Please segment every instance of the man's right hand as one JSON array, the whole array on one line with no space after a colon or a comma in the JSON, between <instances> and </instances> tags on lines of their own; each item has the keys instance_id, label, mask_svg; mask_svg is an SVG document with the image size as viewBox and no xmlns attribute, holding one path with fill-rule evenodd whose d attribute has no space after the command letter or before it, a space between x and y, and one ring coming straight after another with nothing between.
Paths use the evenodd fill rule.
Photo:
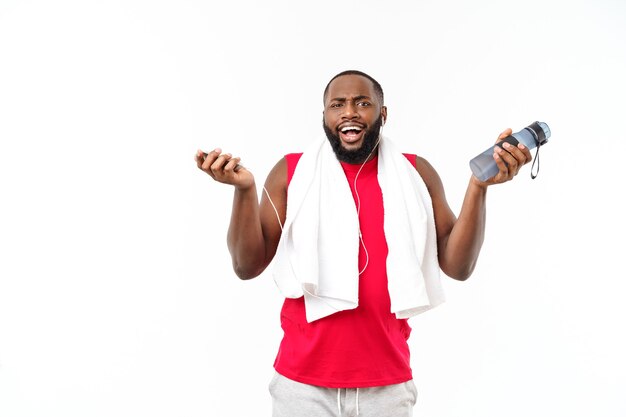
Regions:
<instances>
[{"instance_id":1,"label":"man's right hand","mask_svg":"<svg viewBox=\"0 0 626 417\"><path fill-rule=\"evenodd\" d=\"M255 182L252 173L240 165L240 157L233 157L228 153L222 153L221 148L217 148L210 152L206 153L201 150L197 151L195 158L198 168L205 172L215 180L219 182L232 185L241 190L245 190L254 186Z\"/></svg>"}]
</instances>

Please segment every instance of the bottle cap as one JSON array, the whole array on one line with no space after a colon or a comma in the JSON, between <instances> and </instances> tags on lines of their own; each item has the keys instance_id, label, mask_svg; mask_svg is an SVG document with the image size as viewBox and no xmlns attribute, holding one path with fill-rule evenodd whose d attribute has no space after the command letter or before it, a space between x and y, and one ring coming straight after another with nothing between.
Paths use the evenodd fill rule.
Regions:
<instances>
[{"instance_id":1,"label":"bottle cap","mask_svg":"<svg viewBox=\"0 0 626 417\"><path fill-rule=\"evenodd\" d=\"M537 122L541 128L544 132L545 136L545 141L547 141L551 136L551 132L549 127L546 123L542 122Z\"/></svg>"},{"instance_id":2,"label":"bottle cap","mask_svg":"<svg viewBox=\"0 0 626 417\"><path fill-rule=\"evenodd\" d=\"M537 121L525 128L530 131L534 136L538 147L548 142L551 135L550 129L546 123Z\"/></svg>"}]
</instances>

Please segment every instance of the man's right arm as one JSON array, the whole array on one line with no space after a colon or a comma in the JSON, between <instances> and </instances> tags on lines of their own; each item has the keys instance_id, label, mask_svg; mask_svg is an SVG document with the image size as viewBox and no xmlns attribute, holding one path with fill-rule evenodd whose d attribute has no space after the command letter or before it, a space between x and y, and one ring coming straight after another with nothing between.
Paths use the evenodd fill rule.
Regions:
<instances>
[{"instance_id":1,"label":"man's right arm","mask_svg":"<svg viewBox=\"0 0 626 417\"><path fill-rule=\"evenodd\" d=\"M234 196L230 224L227 236L227 243L230 252L235 273L242 279L248 279L253 278L261 274L269 264L275 254L281 233L281 225L284 221L286 213L287 173L286 161L282 158L274 167L268 176L265 184L265 188L271 197L271 201L264 192L259 205L255 181L251 172L239 165L240 158L234 158L229 154L223 154L219 148L205 155L200 150L196 155L196 161L199 168L211 176L214 180L234 186Z\"/></svg>"}]
</instances>

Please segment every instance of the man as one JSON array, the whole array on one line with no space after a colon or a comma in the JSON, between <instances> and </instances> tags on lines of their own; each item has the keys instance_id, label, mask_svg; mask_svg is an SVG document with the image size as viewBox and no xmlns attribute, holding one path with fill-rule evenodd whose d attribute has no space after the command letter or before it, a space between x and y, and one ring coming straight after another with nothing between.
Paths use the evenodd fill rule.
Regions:
<instances>
[{"instance_id":1,"label":"man","mask_svg":"<svg viewBox=\"0 0 626 417\"><path fill-rule=\"evenodd\" d=\"M323 126L326 136L318 146L299 154L287 155L277 163L268 175L259 205L254 175L239 164L241 159L216 149L206 154L200 150L196 155L197 166L217 181L234 186L234 203L227 241L236 274L242 279L250 279L262 273L276 255L287 271L278 271L277 285L288 294L281 313L281 323L285 334L274 365L277 372L270 385L274 416L411 416L417 394L412 379L407 341L410 333L407 318L440 302L438 283L439 268L450 278L466 280L474 269L484 237L486 194L489 186L511 180L531 158L529 150L521 144L515 147L505 143L493 153L500 172L484 183L471 176L458 219L448 205L441 180L434 168L422 157L397 153L380 131L387 118L383 92L378 82L360 71L345 71L332 78L324 93ZM429 253L434 256L436 272L427 269ZM408 207L408 217L396 216L398 206ZM409 253L418 255L405 256L404 247L422 248ZM499 141L512 133L508 129L499 136ZM428 233L434 235L429 252ZM414 221L413 217L425 218L424 222ZM349 293L343 298L332 293ZM334 160L323 159L330 152ZM335 269L348 272L333 275ZM409 244L397 245L403 238ZM399 307L408 299L408 307ZM348 198L350 207L342 204Z\"/></svg>"}]
</instances>

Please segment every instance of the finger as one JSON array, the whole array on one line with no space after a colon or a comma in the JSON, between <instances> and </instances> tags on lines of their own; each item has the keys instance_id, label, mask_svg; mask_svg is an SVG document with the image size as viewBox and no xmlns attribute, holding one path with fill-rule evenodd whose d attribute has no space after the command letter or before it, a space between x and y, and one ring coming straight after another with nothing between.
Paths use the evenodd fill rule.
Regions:
<instances>
[{"instance_id":1,"label":"finger","mask_svg":"<svg viewBox=\"0 0 626 417\"><path fill-rule=\"evenodd\" d=\"M530 151L524 144L520 143L519 143L517 147L517 148L521 150L524 156L525 160L524 165L532 160L532 156Z\"/></svg>"},{"instance_id":2,"label":"finger","mask_svg":"<svg viewBox=\"0 0 626 417\"><path fill-rule=\"evenodd\" d=\"M508 178L509 174L509 164L504 160L505 154L509 155L506 151L498 147L494 148L494 153L493 157L499 169L499 173L494 177L494 181L501 178Z\"/></svg>"},{"instance_id":3,"label":"finger","mask_svg":"<svg viewBox=\"0 0 626 417\"><path fill-rule=\"evenodd\" d=\"M222 154L211 164L210 169L215 175L222 175L223 173L224 167L228 161L232 158L232 154L224 153L226 154Z\"/></svg>"},{"instance_id":4,"label":"finger","mask_svg":"<svg viewBox=\"0 0 626 417\"><path fill-rule=\"evenodd\" d=\"M221 154L221 150L220 148L216 148L216 149L204 155L204 162L202 163L202 167L201 169L207 172L209 171L211 166L217 159Z\"/></svg>"},{"instance_id":5,"label":"finger","mask_svg":"<svg viewBox=\"0 0 626 417\"><path fill-rule=\"evenodd\" d=\"M208 168L221 153L221 148L217 148L212 151L207 153L200 150L197 152L201 152L201 157L199 154L198 156L202 163L201 169L205 170L209 169ZM211 162L206 162L209 161Z\"/></svg>"},{"instance_id":6,"label":"finger","mask_svg":"<svg viewBox=\"0 0 626 417\"><path fill-rule=\"evenodd\" d=\"M515 175L519 169L518 167L520 165L516 156L513 152L519 152L519 150L515 147L504 141L502 147L496 147L498 150L498 154L503 160L506 163L509 174Z\"/></svg>"},{"instance_id":7,"label":"finger","mask_svg":"<svg viewBox=\"0 0 626 417\"><path fill-rule=\"evenodd\" d=\"M198 168L201 169L202 169L202 165L207 155L208 154L202 151L203 150L198 149L194 157L194 159L196 162Z\"/></svg>"},{"instance_id":8,"label":"finger","mask_svg":"<svg viewBox=\"0 0 626 417\"><path fill-rule=\"evenodd\" d=\"M500 134L498 137L498 141L500 141L509 136L512 134L512 130L511 128L507 128L506 130L501 133Z\"/></svg>"},{"instance_id":9,"label":"finger","mask_svg":"<svg viewBox=\"0 0 626 417\"><path fill-rule=\"evenodd\" d=\"M513 156L516 160L520 161L524 161L525 157L524 154L521 149L507 142L500 142L500 147Z\"/></svg>"},{"instance_id":10,"label":"finger","mask_svg":"<svg viewBox=\"0 0 626 417\"><path fill-rule=\"evenodd\" d=\"M530 151L526 146L519 142L516 147L506 142L501 146L515 158L516 162L515 172L514 175L516 175L523 166L532 160L532 156L531 156Z\"/></svg>"},{"instance_id":11,"label":"finger","mask_svg":"<svg viewBox=\"0 0 626 417\"><path fill-rule=\"evenodd\" d=\"M241 159L241 158L237 157L233 157L235 158L231 158L225 165L224 168L224 172L227 173L237 172L238 171L238 167L240 167L239 163Z\"/></svg>"},{"instance_id":12,"label":"finger","mask_svg":"<svg viewBox=\"0 0 626 417\"><path fill-rule=\"evenodd\" d=\"M206 152L199 151L199 154L196 158L197 161L199 156L202 158L206 158L209 154L205 153ZM237 172L241 169L244 168L242 165L238 164L234 167L234 171ZM201 153L201 157L200 155Z\"/></svg>"},{"instance_id":13,"label":"finger","mask_svg":"<svg viewBox=\"0 0 626 417\"><path fill-rule=\"evenodd\" d=\"M529 162L531 159L530 152L523 144L519 143L515 146L505 142L502 146L508 152L515 158L517 167L516 166L515 175L520 170L522 166Z\"/></svg>"}]
</instances>

